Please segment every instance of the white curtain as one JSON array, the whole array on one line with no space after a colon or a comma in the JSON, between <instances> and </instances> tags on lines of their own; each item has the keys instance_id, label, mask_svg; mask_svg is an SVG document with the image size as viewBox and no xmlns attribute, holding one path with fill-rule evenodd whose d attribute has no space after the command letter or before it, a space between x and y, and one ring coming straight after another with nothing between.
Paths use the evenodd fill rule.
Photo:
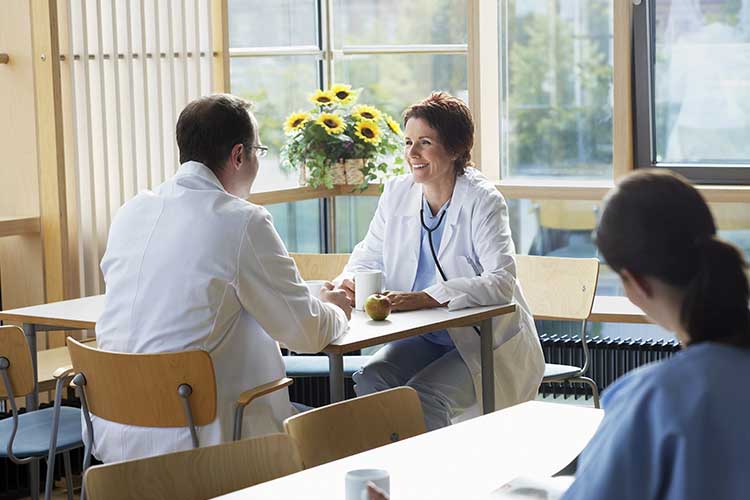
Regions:
<instances>
[{"instance_id":1,"label":"white curtain","mask_svg":"<svg viewBox=\"0 0 750 500\"><path fill-rule=\"evenodd\" d=\"M152 188L171 176L179 165L174 130L177 116L188 101L211 92L211 33L210 0L58 0L61 61L65 107L67 159L69 214L80 274L80 291L82 295L100 294L104 291L99 264L104 251L109 227L118 208L141 190Z\"/></svg>"}]
</instances>

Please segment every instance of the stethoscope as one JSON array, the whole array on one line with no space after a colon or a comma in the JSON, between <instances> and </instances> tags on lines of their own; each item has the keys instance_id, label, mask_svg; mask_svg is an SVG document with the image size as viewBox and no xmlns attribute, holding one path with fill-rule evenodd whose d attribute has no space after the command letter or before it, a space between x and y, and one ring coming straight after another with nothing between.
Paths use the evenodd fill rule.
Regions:
<instances>
[{"instance_id":1,"label":"stethoscope","mask_svg":"<svg viewBox=\"0 0 750 500\"><path fill-rule=\"evenodd\" d=\"M444 282L445 281L449 281L440 263L436 253L432 236L434 231L438 229L442 223L448 209L448 206L444 209L436 225L432 229L425 223L424 216L424 209L423 206L420 210L420 220L422 227L428 234L428 239L431 252L434 262ZM477 334L481 336L481 333L478 327L473 326L473 328ZM424 199L423 197L422 205L424 205Z\"/></svg>"}]
</instances>

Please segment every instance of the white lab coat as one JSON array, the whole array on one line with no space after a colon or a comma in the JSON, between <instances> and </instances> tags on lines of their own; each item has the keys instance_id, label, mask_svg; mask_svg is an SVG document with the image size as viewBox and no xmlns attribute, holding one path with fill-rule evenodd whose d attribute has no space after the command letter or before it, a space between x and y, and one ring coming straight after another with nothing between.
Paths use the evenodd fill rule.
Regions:
<instances>
[{"instance_id":1,"label":"white lab coat","mask_svg":"<svg viewBox=\"0 0 750 500\"><path fill-rule=\"evenodd\" d=\"M497 409L534 399L544 372L544 360L533 319L515 275L514 247L509 226L507 206L503 197L477 169L467 168L466 173L458 177L445 222L438 258L448 278L444 282L436 268L437 284L425 290L432 297L452 310L475 306L482 306L517 302L517 313L493 319L495 391ZM344 271L337 281L352 277L357 270L378 269L384 271L385 289L408 292L414 283L420 253L422 186L413 182L412 174L406 174L387 182L366 236L355 248ZM480 338L471 327L449 329L449 334L472 375L478 404L464 414L463 419L479 414L481 406L481 381Z\"/></svg>"},{"instance_id":2,"label":"white lab coat","mask_svg":"<svg viewBox=\"0 0 750 500\"><path fill-rule=\"evenodd\" d=\"M286 375L277 340L298 352L318 352L345 331L348 319L340 308L312 298L274 228L268 211L227 193L215 175L200 162L183 163L175 176L154 190L141 193L120 208L111 226L106 252L101 264L106 286L106 307L95 329L100 349L133 353L152 353L202 349L211 354L217 381L217 419L199 430L200 445L205 446L232 440L233 403L243 391ZM188 428L149 428L129 426L94 418L95 455L105 462L136 458L192 448ZM285 389L257 399L246 408L243 429L243 437L281 431L281 422L294 412Z\"/></svg>"}]
</instances>

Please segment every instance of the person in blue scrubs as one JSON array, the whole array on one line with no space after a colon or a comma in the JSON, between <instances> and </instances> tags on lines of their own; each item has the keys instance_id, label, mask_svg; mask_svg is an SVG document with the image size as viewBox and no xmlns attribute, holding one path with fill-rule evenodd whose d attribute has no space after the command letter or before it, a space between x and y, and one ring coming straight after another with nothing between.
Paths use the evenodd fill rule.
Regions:
<instances>
[{"instance_id":1,"label":"person in blue scrubs","mask_svg":"<svg viewBox=\"0 0 750 500\"><path fill-rule=\"evenodd\" d=\"M601 401L606 414L598 430L580 458L575 480L563 499L668 499L681 500L750 498L750 392L745 385L750 378L750 318L747 267L738 248L717 238L713 217L701 195L680 176L664 171L644 170L625 177L608 196L595 236L601 255L622 280L627 297L658 324L675 333L685 349L671 359L643 367L622 377L605 392Z\"/></svg>"}]
</instances>

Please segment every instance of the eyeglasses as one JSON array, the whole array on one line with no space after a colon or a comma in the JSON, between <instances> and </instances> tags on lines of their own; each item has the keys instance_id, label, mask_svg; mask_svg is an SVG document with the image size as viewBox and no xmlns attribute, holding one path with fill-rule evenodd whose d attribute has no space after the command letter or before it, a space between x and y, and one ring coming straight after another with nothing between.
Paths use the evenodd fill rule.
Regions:
<instances>
[{"instance_id":1,"label":"eyeglasses","mask_svg":"<svg viewBox=\"0 0 750 500\"><path fill-rule=\"evenodd\" d=\"M249 147L256 150L256 156L260 158L267 156L269 149L267 146L251 146Z\"/></svg>"}]
</instances>

